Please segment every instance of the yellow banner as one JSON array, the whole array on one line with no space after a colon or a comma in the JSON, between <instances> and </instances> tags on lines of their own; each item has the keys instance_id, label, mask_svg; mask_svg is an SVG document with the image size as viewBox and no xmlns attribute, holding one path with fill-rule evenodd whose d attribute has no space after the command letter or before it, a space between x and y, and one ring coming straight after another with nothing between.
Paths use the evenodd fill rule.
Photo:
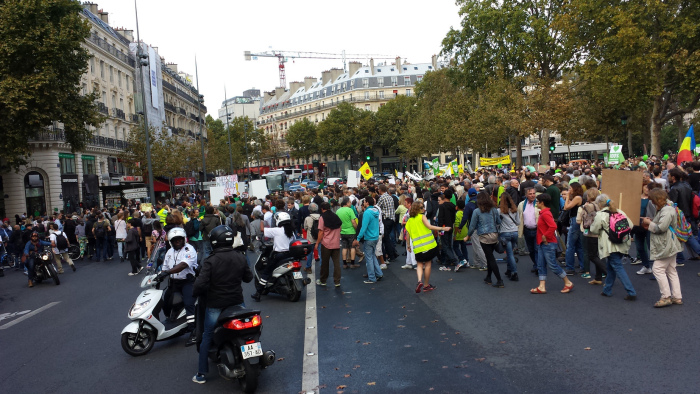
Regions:
<instances>
[{"instance_id":1,"label":"yellow banner","mask_svg":"<svg viewBox=\"0 0 700 394\"><path fill-rule=\"evenodd\" d=\"M501 156L503 157L487 158L480 158L480 166L484 167L485 166L495 166L499 164L505 165L511 163L511 159L510 156Z\"/></svg>"},{"instance_id":2,"label":"yellow banner","mask_svg":"<svg viewBox=\"0 0 700 394\"><path fill-rule=\"evenodd\" d=\"M359 170L362 176L367 180L369 180L373 175L373 174L367 162L366 161L363 165Z\"/></svg>"}]
</instances>

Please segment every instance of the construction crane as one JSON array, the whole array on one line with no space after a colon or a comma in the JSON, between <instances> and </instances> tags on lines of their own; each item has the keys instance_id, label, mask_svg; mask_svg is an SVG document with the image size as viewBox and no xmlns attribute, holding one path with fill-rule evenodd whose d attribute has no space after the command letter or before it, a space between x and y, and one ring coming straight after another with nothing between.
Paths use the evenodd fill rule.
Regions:
<instances>
[{"instance_id":1,"label":"construction crane","mask_svg":"<svg viewBox=\"0 0 700 394\"><path fill-rule=\"evenodd\" d=\"M244 56L246 61L256 60L260 57L277 57L279 64L280 87L286 88L286 82L285 63L290 59L302 58L307 59L342 59L344 72L347 72L346 61L349 59L365 59L369 58L380 59L388 59L392 60L396 58L388 55L374 54L346 54L344 50L339 54L334 53L312 52L273 50L263 52L253 53L249 51L244 51Z\"/></svg>"}]
</instances>

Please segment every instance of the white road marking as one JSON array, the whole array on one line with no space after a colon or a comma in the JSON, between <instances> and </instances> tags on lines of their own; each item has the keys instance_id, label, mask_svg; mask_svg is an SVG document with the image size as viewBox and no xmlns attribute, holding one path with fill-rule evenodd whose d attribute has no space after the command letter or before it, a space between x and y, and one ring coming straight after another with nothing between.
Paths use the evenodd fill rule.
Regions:
<instances>
[{"instance_id":1,"label":"white road marking","mask_svg":"<svg viewBox=\"0 0 700 394\"><path fill-rule=\"evenodd\" d=\"M0 326L0 330L3 330L8 328L14 325L35 315L51 307L56 305L61 302L52 302L42 307L24 315L20 317L15 320Z\"/></svg>"},{"instance_id":2,"label":"white road marking","mask_svg":"<svg viewBox=\"0 0 700 394\"><path fill-rule=\"evenodd\" d=\"M307 275L311 280L310 284L306 286L307 293L306 296L306 308L305 323L308 329L305 331L303 368L302 385L302 392L307 393L318 393L319 379L318 348L317 314L316 301L316 294L315 275L311 273Z\"/></svg>"}]
</instances>

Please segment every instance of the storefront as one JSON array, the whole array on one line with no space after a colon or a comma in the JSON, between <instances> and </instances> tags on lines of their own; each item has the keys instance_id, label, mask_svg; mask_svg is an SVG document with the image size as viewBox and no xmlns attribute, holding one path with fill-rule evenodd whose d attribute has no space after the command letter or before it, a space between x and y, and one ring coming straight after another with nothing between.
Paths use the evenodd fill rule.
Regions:
<instances>
[{"instance_id":1,"label":"storefront","mask_svg":"<svg viewBox=\"0 0 700 394\"><path fill-rule=\"evenodd\" d=\"M47 212L46 208L45 183L43 175L36 171L31 171L26 174L24 178L25 199L26 207L26 213L29 215L38 216Z\"/></svg>"}]
</instances>

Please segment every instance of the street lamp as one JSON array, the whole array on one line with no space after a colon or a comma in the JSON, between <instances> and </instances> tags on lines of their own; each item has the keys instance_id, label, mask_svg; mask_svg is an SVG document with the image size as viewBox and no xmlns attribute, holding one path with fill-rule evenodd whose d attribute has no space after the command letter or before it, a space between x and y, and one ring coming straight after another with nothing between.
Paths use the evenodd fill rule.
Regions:
<instances>
[{"instance_id":1,"label":"street lamp","mask_svg":"<svg viewBox=\"0 0 700 394\"><path fill-rule=\"evenodd\" d=\"M203 172L202 173L202 194L204 191L204 184L206 181L206 162L205 158L204 137L202 132L201 111L201 105L204 101L203 96L204 95L198 94L198 106L199 128L199 133L201 141L202 159ZM199 94L198 75L198 69L196 57L195 58L196 81L197 83L197 91Z\"/></svg>"},{"instance_id":2,"label":"street lamp","mask_svg":"<svg viewBox=\"0 0 700 394\"><path fill-rule=\"evenodd\" d=\"M628 141L628 154L631 158L632 154L632 140L631 136L628 132L627 123L628 125L628 117L623 110L623 113L620 118L621 122L621 125L624 126L625 134L627 135Z\"/></svg>"},{"instance_id":3,"label":"street lamp","mask_svg":"<svg viewBox=\"0 0 700 394\"><path fill-rule=\"evenodd\" d=\"M155 204L154 181L153 176L151 155L150 142L150 135L147 112L144 77L143 73L144 67L149 66L148 56L143 52L140 38L137 5L136 0L134 0L137 32L137 55L138 59L141 88L142 103L143 111L147 161L148 181L149 196L151 204Z\"/></svg>"},{"instance_id":4,"label":"street lamp","mask_svg":"<svg viewBox=\"0 0 700 394\"><path fill-rule=\"evenodd\" d=\"M229 153L230 163L230 174L233 175L232 149L231 142L231 138L229 126L229 122L230 116L228 110L227 96L226 91L226 87L225 90L225 97L226 119L226 129L228 136Z\"/></svg>"},{"instance_id":5,"label":"street lamp","mask_svg":"<svg viewBox=\"0 0 700 394\"><path fill-rule=\"evenodd\" d=\"M248 175L248 185L250 185L250 170L248 154L247 132L247 126L248 124L247 119L245 113L245 106L243 106L244 131L244 140L245 146L246 160L246 164Z\"/></svg>"}]
</instances>

